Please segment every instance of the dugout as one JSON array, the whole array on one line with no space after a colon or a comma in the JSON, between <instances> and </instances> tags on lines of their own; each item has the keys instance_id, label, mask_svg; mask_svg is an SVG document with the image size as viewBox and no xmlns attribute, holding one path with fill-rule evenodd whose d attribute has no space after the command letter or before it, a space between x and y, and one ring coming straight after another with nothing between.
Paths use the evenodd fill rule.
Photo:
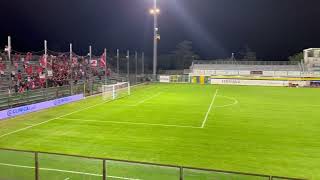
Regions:
<instances>
[{"instance_id":1,"label":"dugout","mask_svg":"<svg viewBox=\"0 0 320 180\"><path fill-rule=\"evenodd\" d=\"M320 81L311 81L310 84L311 87L315 87L320 88Z\"/></svg>"}]
</instances>

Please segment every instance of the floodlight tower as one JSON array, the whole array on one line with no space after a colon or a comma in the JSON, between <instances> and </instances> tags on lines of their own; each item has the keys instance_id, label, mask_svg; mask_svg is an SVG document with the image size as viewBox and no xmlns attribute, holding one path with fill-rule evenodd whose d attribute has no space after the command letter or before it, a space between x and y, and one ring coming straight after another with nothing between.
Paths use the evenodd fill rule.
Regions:
<instances>
[{"instance_id":1,"label":"floodlight tower","mask_svg":"<svg viewBox=\"0 0 320 180\"><path fill-rule=\"evenodd\" d=\"M159 34L158 33L158 15L160 14L160 10L157 6L157 0L154 0L154 4L152 9L150 9L150 14L154 16L154 27L153 46L153 72L154 80L156 80L157 68L157 57L158 41L160 38Z\"/></svg>"}]
</instances>

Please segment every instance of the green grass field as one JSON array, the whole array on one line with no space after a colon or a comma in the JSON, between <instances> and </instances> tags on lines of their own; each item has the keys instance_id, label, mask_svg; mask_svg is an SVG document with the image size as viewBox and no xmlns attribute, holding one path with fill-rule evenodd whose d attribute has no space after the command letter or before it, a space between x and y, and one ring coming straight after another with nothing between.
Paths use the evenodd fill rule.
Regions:
<instances>
[{"instance_id":1,"label":"green grass field","mask_svg":"<svg viewBox=\"0 0 320 180\"><path fill-rule=\"evenodd\" d=\"M39 151L96 157L109 158L203 168L210 168L223 170L265 174L313 179L320 179L320 89L281 88L271 87L225 86L181 84L152 84L134 87L131 95L114 101L108 102L103 101L101 96L91 97L85 100L66 105L0 122L0 148L6 148ZM96 160L43 154L39 154L40 178L47 180L101 179L102 161ZM179 169L152 166L137 165L112 161L107 161L107 167L108 179L165 180L179 179ZM28 180L34 178L34 158L32 154L6 151L0 151L0 179ZM185 180L246 179L263 179L263 178L186 170Z\"/></svg>"}]
</instances>

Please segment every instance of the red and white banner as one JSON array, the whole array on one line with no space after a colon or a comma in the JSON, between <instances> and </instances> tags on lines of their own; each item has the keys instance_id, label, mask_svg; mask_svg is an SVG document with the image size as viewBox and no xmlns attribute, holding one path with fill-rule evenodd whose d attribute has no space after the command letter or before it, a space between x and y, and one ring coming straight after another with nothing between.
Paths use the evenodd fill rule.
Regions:
<instances>
[{"instance_id":1,"label":"red and white banner","mask_svg":"<svg viewBox=\"0 0 320 180\"><path fill-rule=\"evenodd\" d=\"M92 67L97 67L98 63L98 61L96 60L91 60L91 62L90 63Z\"/></svg>"}]
</instances>

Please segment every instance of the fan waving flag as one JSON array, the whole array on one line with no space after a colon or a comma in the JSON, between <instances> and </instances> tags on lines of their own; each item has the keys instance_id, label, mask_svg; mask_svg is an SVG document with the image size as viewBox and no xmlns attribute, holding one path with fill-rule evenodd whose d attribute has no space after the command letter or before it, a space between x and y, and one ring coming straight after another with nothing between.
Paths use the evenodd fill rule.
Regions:
<instances>
[{"instance_id":1,"label":"fan waving flag","mask_svg":"<svg viewBox=\"0 0 320 180\"><path fill-rule=\"evenodd\" d=\"M44 54L43 56L41 56L39 60L40 62L40 66L44 68L47 66L47 61Z\"/></svg>"},{"instance_id":2,"label":"fan waving flag","mask_svg":"<svg viewBox=\"0 0 320 180\"><path fill-rule=\"evenodd\" d=\"M106 55L104 52L100 59L100 67L106 67Z\"/></svg>"},{"instance_id":3,"label":"fan waving flag","mask_svg":"<svg viewBox=\"0 0 320 180\"><path fill-rule=\"evenodd\" d=\"M92 67L97 67L98 63L97 60L91 60L90 64L91 64Z\"/></svg>"}]
</instances>

